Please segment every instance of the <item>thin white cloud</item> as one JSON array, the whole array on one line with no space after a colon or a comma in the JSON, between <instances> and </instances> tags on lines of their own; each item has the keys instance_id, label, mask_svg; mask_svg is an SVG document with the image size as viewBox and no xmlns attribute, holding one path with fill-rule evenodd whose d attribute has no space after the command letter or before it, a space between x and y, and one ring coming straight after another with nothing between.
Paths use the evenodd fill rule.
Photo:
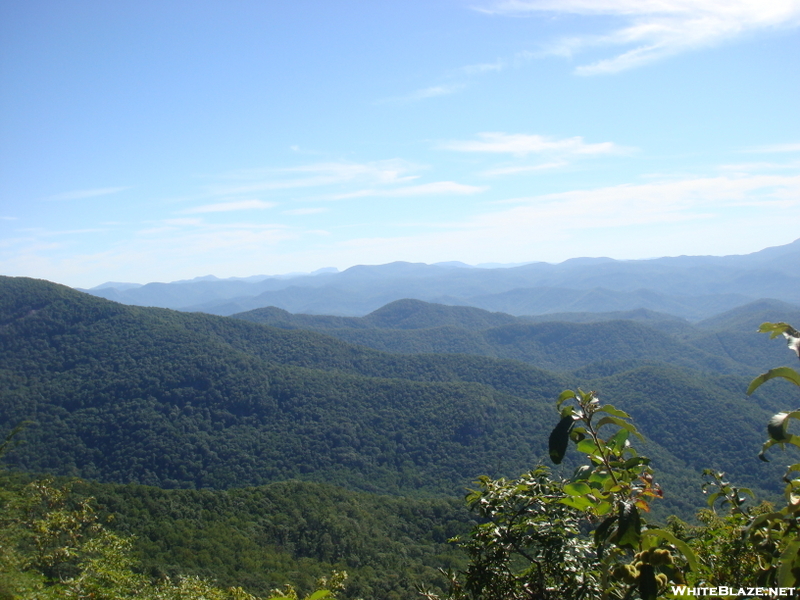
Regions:
<instances>
[{"instance_id":1,"label":"thin white cloud","mask_svg":"<svg viewBox=\"0 0 800 600\"><path fill-rule=\"evenodd\" d=\"M516 53L510 57L503 58L499 58L493 62L472 64L461 67L455 73L461 75L474 76L483 75L488 73L499 72L511 68L518 68L540 55L529 51L522 51Z\"/></svg>"},{"instance_id":2,"label":"thin white cloud","mask_svg":"<svg viewBox=\"0 0 800 600\"><path fill-rule=\"evenodd\" d=\"M563 223L569 222L571 227L584 228L621 227L635 225L664 223L706 218L727 210L771 206L797 209L800 205L800 176L752 175L739 177L728 176L670 181L582 190L518 199L514 208L477 217L469 223L470 228L502 225L512 227L514 223Z\"/></svg>"},{"instance_id":3,"label":"thin white cloud","mask_svg":"<svg viewBox=\"0 0 800 600\"><path fill-rule=\"evenodd\" d=\"M273 202L268 202L254 199L252 200L247 200L210 204L179 211L185 214L216 213L249 210L261 210L275 207L277 204Z\"/></svg>"},{"instance_id":4,"label":"thin white cloud","mask_svg":"<svg viewBox=\"0 0 800 600\"><path fill-rule=\"evenodd\" d=\"M479 140L455 141L443 142L439 147L443 149L466 152L501 153L522 156L530 154L552 154L577 156L586 155L617 154L632 150L621 147L611 142L593 143L587 143L579 136L563 139L555 139L540 135L510 134L499 132L486 132L478 134Z\"/></svg>"},{"instance_id":5,"label":"thin white cloud","mask_svg":"<svg viewBox=\"0 0 800 600\"><path fill-rule=\"evenodd\" d=\"M423 88L402 96L387 98L377 101L377 104L389 104L414 102L432 98L454 94L464 89L467 85L460 82L457 83L437 85Z\"/></svg>"},{"instance_id":6,"label":"thin white cloud","mask_svg":"<svg viewBox=\"0 0 800 600\"><path fill-rule=\"evenodd\" d=\"M507 68L508 64L505 60L499 59L493 63L482 63L464 66L459 69L459 72L468 75L479 75L487 73L501 71Z\"/></svg>"},{"instance_id":7,"label":"thin white cloud","mask_svg":"<svg viewBox=\"0 0 800 600\"><path fill-rule=\"evenodd\" d=\"M18 219L18 217L8 216L0 216L0 220L7 221L19 220Z\"/></svg>"},{"instance_id":8,"label":"thin white cloud","mask_svg":"<svg viewBox=\"0 0 800 600\"><path fill-rule=\"evenodd\" d=\"M247 194L265 191L320 187L353 183L391 185L412 181L419 176L410 174L422 167L400 160L387 160L364 163L336 162L317 163L281 169L261 169L233 171L222 176L225 180L237 182L211 186L208 192L214 195L224 195Z\"/></svg>"},{"instance_id":9,"label":"thin white cloud","mask_svg":"<svg viewBox=\"0 0 800 600\"><path fill-rule=\"evenodd\" d=\"M50 230L42 228L20 228L18 232L32 236L26 239L52 238L53 237L83 235L91 233L102 233L110 230L106 228L89 228L58 230Z\"/></svg>"},{"instance_id":10,"label":"thin white cloud","mask_svg":"<svg viewBox=\"0 0 800 600\"><path fill-rule=\"evenodd\" d=\"M103 188L71 191L54 195L47 198L49 200L55 201L74 200L113 194L129 189L128 187L110 187L108 188Z\"/></svg>"},{"instance_id":11,"label":"thin white cloud","mask_svg":"<svg viewBox=\"0 0 800 600\"><path fill-rule=\"evenodd\" d=\"M756 153L781 153L800 152L800 143L786 143L784 144L778 144L758 146L747 149L746 151Z\"/></svg>"},{"instance_id":12,"label":"thin white cloud","mask_svg":"<svg viewBox=\"0 0 800 600\"><path fill-rule=\"evenodd\" d=\"M800 160L781 163L777 162L756 162L720 165L718 168L721 172L728 173L747 174L758 171L758 172L796 170L800 168Z\"/></svg>"},{"instance_id":13,"label":"thin white cloud","mask_svg":"<svg viewBox=\"0 0 800 600\"><path fill-rule=\"evenodd\" d=\"M484 186L475 186L457 183L450 181L444 181L390 189L368 189L334 195L332 199L343 199L378 196L385 197L404 197L430 195L469 195L479 193L489 189Z\"/></svg>"},{"instance_id":14,"label":"thin white cloud","mask_svg":"<svg viewBox=\"0 0 800 600\"><path fill-rule=\"evenodd\" d=\"M544 163L533 165L528 165L504 167L500 167L491 169L481 172L481 175L488 176L508 175L551 170L561 168L566 166L570 163L563 161L557 161Z\"/></svg>"},{"instance_id":15,"label":"thin white cloud","mask_svg":"<svg viewBox=\"0 0 800 600\"><path fill-rule=\"evenodd\" d=\"M418 100L435 97L452 94L463 89L464 85L462 84L453 84L449 85L443 85L433 86L418 90L406 97L409 100Z\"/></svg>"},{"instance_id":16,"label":"thin white cloud","mask_svg":"<svg viewBox=\"0 0 800 600\"><path fill-rule=\"evenodd\" d=\"M787 241L780 242L773 224L777 220L796 222L800 217L800 176L749 175L744 177L708 177L580 190L516 199L511 205L462 220L442 224L434 231L395 237L352 238L341 242L326 254L331 264L353 264L369 255L374 265L395 260L433 262L454 257L471 264L489 261L512 262L526 259L556 262L577 256L615 256L620 259L683 254L722 254L740 251L742 238L749 240L754 250L793 240L797 233L779 232Z\"/></svg>"},{"instance_id":17,"label":"thin white cloud","mask_svg":"<svg viewBox=\"0 0 800 600\"><path fill-rule=\"evenodd\" d=\"M614 73L644 65L659 59L684 52L715 45L755 31L797 27L800 23L800 1L796 0L499 0L479 9L484 12L513 15L537 13L565 13L589 16L612 16L628 21L624 27L599 35L566 37L552 44L551 53L570 56L588 47L615 46L630 48L611 57L577 67L576 74L589 75Z\"/></svg>"},{"instance_id":18,"label":"thin white cloud","mask_svg":"<svg viewBox=\"0 0 800 600\"><path fill-rule=\"evenodd\" d=\"M282 211L282 214L303 216L304 215L317 214L326 212L330 209L320 207L310 208L303 208L286 210Z\"/></svg>"},{"instance_id":19,"label":"thin white cloud","mask_svg":"<svg viewBox=\"0 0 800 600\"><path fill-rule=\"evenodd\" d=\"M446 96L457 93L467 87L466 83L460 82L455 83L447 83L439 85L435 85L417 90L403 96L396 96L389 98L383 98L375 102L375 104L404 104L408 102L416 102L430 98L436 98L440 96Z\"/></svg>"}]
</instances>

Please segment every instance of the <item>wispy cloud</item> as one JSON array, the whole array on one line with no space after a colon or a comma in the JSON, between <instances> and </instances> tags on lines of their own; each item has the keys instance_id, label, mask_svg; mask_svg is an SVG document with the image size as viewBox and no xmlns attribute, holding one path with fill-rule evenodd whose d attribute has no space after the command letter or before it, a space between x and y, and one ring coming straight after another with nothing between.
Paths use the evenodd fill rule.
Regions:
<instances>
[{"instance_id":1,"label":"wispy cloud","mask_svg":"<svg viewBox=\"0 0 800 600\"><path fill-rule=\"evenodd\" d=\"M529 51L520 51L509 57L499 58L493 62L483 63L479 63L463 66L456 71L457 75L478 76L501 71L511 68L518 68L537 56L537 54Z\"/></svg>"},{"instance_id":2,"label":"wispy cloud","mask_svg":"<svg viewBox=\"0 0 800 600\"><path fill-rule=\"evenodd\" d=\"M462 220L439 224L436 230L399 237L352 238L342 242L327 254L333 264L352 264L355 257L371 256L374 264L396 260L433 262L454 257L469 263L492 261L513 262L523 258L556 262L577 256L614 256L618 258L642 258L643 251L650 256L733 253L742 246L731 242L737 237L746 237L756 250L776 243L773 223L777 218L794 222L800 217L800 176L782 176L752 174L741 177L705 177L579 190L516 199L503 206ZM796 232L782 233L787 242Z\"/></svg>"},{"instance_id":3,"label":"wispy cloud","mask_svg":"<svg viewBox=\"0 0 800 600\"><path fill-rule=\"evenodd\" d=\"M468 75L479 75L487 73L502 71L507 68L508 62L502 59L499 59L492 63L480 63L471 65L467 65L459 69L459 72Z\"/></svg>"},{"instance_id":4,"label":"wispy cloud","mask_svg":"<svg viewBox=\"0 0 800 600\"><path fill-rule=\"evenodd\" d=\"M590 47L615 46L630 48L611 57L577 67L576 74L591 75L614 73L640 66L676 54L718 44L751 32L785 27L790 28L800 26L800 3L796 0L499 0L477 8L483 12L514 15L538 13L565 13L589 16L611 16L620 18L627 22L625 26L599 35L566 37L555 42L550 49L553 54L572 55Z\"/></svg>"},{"instance_id":5,"label":"wispy cloud","mask_svg":"<svg viewBox=\"0 0 800 600\"><path fill-rule=\"evenodd\" d=\"M74 200L107 195L114 194L129 189L128 187L110 187L108 188L102 188L82 190L77 190L54 195L47 198L49 200L55 201Z\"/></svg>"},{"instance_id":6,"label":"wispy cloud","mask_svg":"<svg viewBox=\"0 0 800 600\"><path fill-rule=\"evenodd\" d=\"M421 170L419 166L400 160L387 160L364 163L338 162L325 162L286 168L272 168L234 171L223 175L225 183L214 185L209 188L209 194L227 196L265 191L310 188L354 183L392 185L411 181L419 177L411 172Z\"/></svg>"},{"instance_id":7,"label":"wispy cloud","mask_svg":"<svg viewBox=\"0 0 800 600\"><path fill-rule=\"evenodd\" d=\"M457 183L450 181L442 181L412 186L407 186L390 189L368 189L334 195L331 199L343 199L374 196L389 197L404 197L430 195L469 195L479 193L489 189L483 186L475 186Z\"/></svg>"},{"instance_id":8,"label":"wispy cloud","mask_svg":"<svg viewBox=\"0 0 800 600\"><path fill-rule=\"evenodd\" d=\"M282 211L282 214L291 215L296 215L300 216L307 215L323 213L328 211L329 209L321 207L311 207L307 208L291 209Z\"/></svg>"},{"instance_id":9,"label":"wispy cloud","mask_svg":"<svg viewBox=\"0 0 800 600\"><path fill-rule=\"evenodd\" d=\"M561 160L533 165L526 165L494 168L483 171L481 175L489 176L506 175L552 170L567 166L569 162Z\"/></svg>"},{"instance_id":10,"label":"wispy cloud","mask_svg":"<svg viewBox=\"0 0 800 600\"><path fill-rule=\"evenodd\" d=\"M37 237L51 237L64 236L81 235L89 233L99 233L109 231L105 228L88 228L59 230L49 230L41 228L26 228L18 230L24 233L33 234Z\"/></svg>"},{"instance_id":11,"label":"wispy cloud","mask_svg":"<svg viewBox=\"0 0 800 600\"><path fill-rule=\"evenodd\" d=\"M533 154L591 155L622 153L631 150L619 146L611 142L594 143L588 144L579 136L559 140L540 135L510 134L499 132L488 132L478 134L479 140L457 141L444 142L439 147L443 149L466 152L501 153L522 156Z\"/></svg>"},{"instance_id":12,"label":"wispy cloud","mask_svg":"<svg viewBox=\"0 0 800 600\"><path fill-rule=\"evenodd\" d=\"M465 88L466 84L462 82L448 84L436 85L416 90L408 94L401 96L386 98L377 101L377 104L400 104L410 102L414 102L437 97L450 95L459 92Z\"/></svg>"},{"instance_id":13,"label":"wispy cloud","mask_svg":"<svg viewBox=\"0 0 800 600\"><path fill-rule=\"evenodd\" d=\"M187 209L179 212L186 214L214 213L250 210L261 210L275 207L277 204L273 202L267 202L254 199L252 200L247 200L210 204Z\"/></svg>"},{"instance_id":14,"label":"wispy cloud","mask_svg":"<svg viewBox=\"0 0 800 600\"><path fill-rule=\"evenodd\" d=\"M778 144L759 146L752 147L745 150L746 152L761 153L781 153L800 152L800 143L787 143L783 144Z\"/></svg>"}]
</instances>

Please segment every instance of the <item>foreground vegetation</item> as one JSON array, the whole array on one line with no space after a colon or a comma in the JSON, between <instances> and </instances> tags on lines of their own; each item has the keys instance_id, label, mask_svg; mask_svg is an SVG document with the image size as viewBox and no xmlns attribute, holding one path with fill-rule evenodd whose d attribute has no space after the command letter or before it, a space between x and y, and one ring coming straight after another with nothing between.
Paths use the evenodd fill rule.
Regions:
<instances>
[{"instance_id":1,"label":"foreground vegetation","mask_svg":"<svg viewBox=\"0 0 800 600\"><path fill-rule=\"evenodd\" d=\"M487 520L461 541L471 557L466 572L452 575L448 600L505 600L578 598L628 600L702 595L716 597L777 597L791 595L800 587L800 462L786 469L783 507L775 508L768 503L745 505L751 490L733 486L721 473L707 470L708 509L698 515L701 525L693 527L675 517L663 528L645 520L651 503L664 495L647 458L637 453L630 440L642 437L628 415L610 404L602 404L595 393L567 390L557 400L561 418L549 438L550 458L556 465L563 460L571 441L588 459L568 480L555 479L542 467L515 481L481 479L480 488L467 498L471 508ZM800 445L800 436L788 433L790 419L800 419L800 410L775 414L768 424L769 437L758 457L767 462L765 453L773 446ZM785 323L764 323L760 331L785 336L793 352L800 358L800 332ZM800 372L780 366L752 380L748 394L770 379L781 378L800 387Z\"/></svg>"},{"instance_id":2,"label":"foreground vegetation","mask_svg":"<svg viewBox=\"0 0 800 600\"><path fill-rule=\"evenodd\" d=\"M5 553L3 582L23 598L37 588L59 597L51 588L69 585L84 591L94 586L114 588L113 581L131 581L131 589L160 589L189 584L222 590L240 587L261 598L291 583L301 596L311 593L333 573L347 573L346 585L337 594L342 598L410 599L417 596L416 586L444 591L448 584L441 570L462 568L466 559L447 539L467 532L474 522L464 504L455 500L413 500L351 492L330 486L304 482L289 482L229 491L163 490L153 487L35 479L7 472L1 479L3 521L0 530L0 545ZM111 582L97 582L91 572L77 579L89 566L90 558L100 569L118 569Z\"/></svg>"}]
</instances>

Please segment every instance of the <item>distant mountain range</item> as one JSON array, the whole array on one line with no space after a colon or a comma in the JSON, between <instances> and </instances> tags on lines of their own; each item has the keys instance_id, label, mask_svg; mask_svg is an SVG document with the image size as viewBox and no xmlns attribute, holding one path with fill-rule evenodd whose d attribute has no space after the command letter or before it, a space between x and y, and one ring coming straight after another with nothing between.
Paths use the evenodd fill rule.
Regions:
<instances>
[{"instance_id":1,"label":"distant mountain range","mask_svg":"<svg viewBox=\"0 0 800 600\"><path fill-rule=\"evenodd\" d=\"M129 305L149 306L226 315L272 306L294 313L349 316L364 316L397 299L415 299L452 306L468 306L515 315L546 315L556 313L597 313L644 309L672 315L696 322L761 299L773 299L800 306L800 239L787 245L768 248L748 255L716 256L687 256L625 261L602 258L576 258L558 264L536 263L506 268L477 268L458 263L418 264L399 262L376 266L356 266L341 272L326 268L309 275L263 276L222 280L211 276L183 282L138 284L108 283L85 292Z\"/></svg>"}]
</instances>

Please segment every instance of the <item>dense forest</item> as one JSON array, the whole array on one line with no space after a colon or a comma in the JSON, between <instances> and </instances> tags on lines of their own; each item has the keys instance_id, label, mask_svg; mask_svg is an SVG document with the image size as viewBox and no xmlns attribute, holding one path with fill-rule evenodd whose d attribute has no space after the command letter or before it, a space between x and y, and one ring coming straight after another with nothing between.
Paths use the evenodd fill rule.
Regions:
<instances>
[{"instance_id":1,"label":"dense forest","mask_svg":"<svg viewBox=\"0 0 800 600\"><path fill-rule=\"evenodd\" d=\"M437 568L460 568L466 559L447 541L475 524L460 499L478 476L513 478L547 460L556 399L564 388L592 389L630 415L647 440L641 447L652 460L666 493L652 508L657 520L674 513L689 521L702 503L701 472L710 467L767 498L778 498L783 464L757 462L765 424L774 413L793 404L792 386L779 382L746 398L747 384L760 370L790 361L784 350L755 336L753 322L797 315L797 307L764 301L697 324L646 312L541 322L468 308L401 300L361 318L291 315L277 309L261 309L232 318L121 305L47 282L21 278L0 279L0 434L26 423L2 459L12 473L4 476L4 488L20 496L30 472L83 479L71 487L76 498L94 497L99 515L115 515L108 527L132 539L139 570L155 577L192 574L261 594L290 581L307 591L327 572L347 570L350 582L345 597L408 598L418 585L440 591L447 585ZM569 455L554 473L570 474L581 458Z\"/></svg>"}]
</instances>

